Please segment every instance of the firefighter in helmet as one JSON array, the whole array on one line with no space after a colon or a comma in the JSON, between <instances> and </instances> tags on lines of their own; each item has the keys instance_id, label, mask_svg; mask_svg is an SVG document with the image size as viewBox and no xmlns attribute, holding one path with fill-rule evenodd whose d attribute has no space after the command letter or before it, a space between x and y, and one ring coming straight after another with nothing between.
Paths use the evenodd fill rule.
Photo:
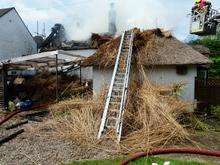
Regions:
<instances>
[{"instance_id":1,"label":"firefighter in helmet","mask_svg":"<svg viewBox=\"0 0 220 165\"><path fill-rule=\"evenodd\" d=\"M193 8L193 10L197 10L196 9L201 12L201 11L205 11L204 10L207 5L208 13L210 11L211 7L211 2L210 2L207 0L195 0L195 4Z\"/></svg>"}]
</instances>

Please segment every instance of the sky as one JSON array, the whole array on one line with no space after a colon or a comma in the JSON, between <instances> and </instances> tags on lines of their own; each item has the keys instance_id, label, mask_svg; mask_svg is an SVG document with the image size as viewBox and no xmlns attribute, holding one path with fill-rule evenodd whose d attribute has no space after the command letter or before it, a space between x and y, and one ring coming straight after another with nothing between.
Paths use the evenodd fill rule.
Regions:
<instances>
[{"instance_id":1,"label":"sky","mask_svg":"<svg viewBox=\"0 0 220 165\"><path fill-rule=\"evenodd\" d=\"M39 23L39 33L42 33L43 29L43 25L45 22L46 34L48 35L52 26L56 23L62 23L67 31L70 39L81 40L88 38L92 32L102 33L108 31L108 12L110 1L116 2L117 22L118 33L120 33L124 30L134 27L138 27L142 29L147 29L159 27L169 30L180 40L184 40L190 37L189 32L189 26L190 18L188 15L195 0L0 0L0 8L15 7L32 34L36 36L37 28L37 20ZM220 0L212 0L213 6L216 10L220 8Z\"/></svg>"}]
</instances>

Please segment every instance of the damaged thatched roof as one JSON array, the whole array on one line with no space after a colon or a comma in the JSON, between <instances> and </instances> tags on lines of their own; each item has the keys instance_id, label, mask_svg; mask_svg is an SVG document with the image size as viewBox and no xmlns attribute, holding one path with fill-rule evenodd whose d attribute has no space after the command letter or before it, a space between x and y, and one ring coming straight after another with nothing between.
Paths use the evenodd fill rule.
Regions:
<instances>
[{"instance_id":1,"label":"damaged thatched roof","mask_svg":"<svg viewBox=\"0 0 220 165\"><path fill-rule=\"evenodd\" d=\"M169 38L164 37L160 38L161 37L156 37L154 42L155 44L153 49L149 51L148 55L148 50L140 52L139 53L141 57L140 60L139 58L141 64L146 65L181 65L200 64L204 64L211 63L211 61L206 57L186 44L180 41L173 37Z\"/></svg>"},{"instance_id":2,"label":"damaged thatched roof","mask_svg":"<svg viewBox=\"0 0 220 165\"><path fill-rule=\"evenodd\" d=\"M146 65L182 65L199 64L203 64L212 63L209 59L195 50L190 46L178 40L174 37L168 32L162 31L161 29L157 29L142 31L138 29L134 29L135 34L133 50L133 54L139 64ZM117 54L120 41L120 36L100 46L96 53L92 56L89 57L83 61L82 66L97 66L107 68L105 67L110 67L114 66L115 60Z\"/></svg>"},{"instance_id":3,"label":"damaged thatched roof","mask_svg":"<svg viewBox=\"0 0 220 165\"><path fill-rule=\"evenodd\" d=\"M207 57L209 57L209 56L211 53L210 49L202 45L190 45L192 48L199 52Z\"/></svg>"}]
</instances>

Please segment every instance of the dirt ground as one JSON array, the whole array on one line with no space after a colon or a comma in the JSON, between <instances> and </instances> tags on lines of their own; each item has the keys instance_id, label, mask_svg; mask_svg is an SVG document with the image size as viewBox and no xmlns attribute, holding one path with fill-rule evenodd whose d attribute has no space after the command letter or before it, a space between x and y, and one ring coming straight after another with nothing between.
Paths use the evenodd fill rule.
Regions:
<instances>
[{"instance_id":1,"label":"dirt ground","mask_svg":"<svg viewBox=\"0 0 220 165\"><path fill-rule=\"evenodd\" d=\"M23 114L8 122L0 127L0 140L8 136L18 130L24 129L26 131L15 138L6 143L0 145L0 165L14 165L21 164L30 165L39 164L43 165L45 164L49 165L56 164L62 164L74 159L76 160L83 159L98 159L106 155L103 151L95 150L90 150L80 147L72 141L62 140L49 135L54 131L46 127L41 130L37 132L32 132L31 128L32 128L45 121L49 118L46 112L46 116L37 114L38 115L32 115L32 113L23 113ZM6 130L6 128L16 123L27 120L28 123L13 129Z\"/></svg>"},{"instance_id":2,"label":"dirt ground","mask_svg":"<svg viewBox=\"0 0 220 165\"><path fill-rule=\"evenodd\" d=\"M53 131L51 128L44 128L39 131L35 132L30 129L41 124L50 118L48 111L43 111L42 113L36 112L26 112L22 114L10 121L0 127L0 140L7 136L20 129L24 129L24 133L21 134L12 140L3 144L0 144L0 159L1 165L9 165L24 164L31 165L40 164L44 165L45 164L49 165L56 164L61 164L69 162L70 160L91 159L99 159L103 158L108 157L108 154L98 149L92 149L88 150L79 146L75 143L69 140L62 140L53 136L52 137ZM220 150L220 134L219 129L220 125L220 121L216 121L214 125L216 129L209 130L205 131L197 131L192 135L192 139L195 140L200 147L218 150ZM220 164L219 159L188 155L181 155L181 157L178 155L168 155L169 159L170 158L193 160L197 160L203 162L207 162L211 164ZM29 122L16 128L6 130L7 127L22 121L27 121Z\"/></svg>"}]
</instances>

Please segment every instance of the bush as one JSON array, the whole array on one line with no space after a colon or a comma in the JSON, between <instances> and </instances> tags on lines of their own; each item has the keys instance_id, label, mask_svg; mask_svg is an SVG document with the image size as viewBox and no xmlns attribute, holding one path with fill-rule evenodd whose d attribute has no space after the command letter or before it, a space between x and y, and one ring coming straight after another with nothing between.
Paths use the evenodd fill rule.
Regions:
<instances>
[{"instance_id":1,"label":"bush","mask_svg":"<svg viewBox=\"0 0 220 165\"><path fill-rule=\"evenodd\" d=\"M219 119L220 119L220 106L213 106L210 108L211 114L212 114Z\"/></svg>"}]
</instances>

